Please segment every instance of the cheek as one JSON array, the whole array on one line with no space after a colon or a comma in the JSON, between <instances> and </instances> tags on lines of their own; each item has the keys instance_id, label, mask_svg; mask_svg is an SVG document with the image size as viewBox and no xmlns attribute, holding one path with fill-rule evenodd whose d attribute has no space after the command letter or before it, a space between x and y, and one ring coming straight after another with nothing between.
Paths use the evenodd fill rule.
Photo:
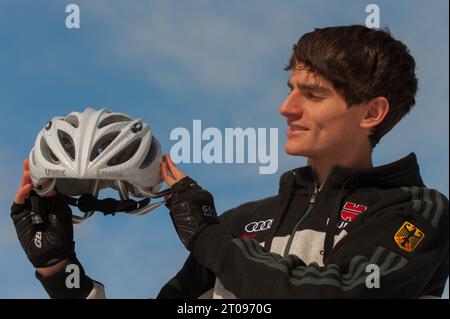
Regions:
<instances>
[{"instance_id":1,"label":"cheek","mask_svg":"<svg viewBox=\"0 0 450 319\"><path fill-rule=\"evenodd\" d=\"M357 117L351 115L351 113L342 113L328 119L324 125L320 126L320 134L325 138L323 139L335 144L350 143L355 140L356 137L361 134L359 124Z\"/></svg>"},{"instance_id":2,"label":"cheek","mask_svg":"<svg viewBox=\"0 0 450 319\"><path fill-rule=\"evenodd\" d=\"M313 123L314 121L314 133L317 137L321 137L323 135L332 135L341 129L343 125L342 115L336 114L332 114L325 112L314 114Z\"/></svg>"},{"instance_id":3,"label":"cheek","mask_svg":"<svg viewBox=\"0 0 450 319\"><path fill-rule=\"evenodd\" d=\"M356 127L351 118L345 113L341 113L337 114L324 114L320 117L318 119L315 126L314 135L318 140L319 143L332 144L339 144L352 138L352 137L356 132Z\"/></svg>"}]
</instances>

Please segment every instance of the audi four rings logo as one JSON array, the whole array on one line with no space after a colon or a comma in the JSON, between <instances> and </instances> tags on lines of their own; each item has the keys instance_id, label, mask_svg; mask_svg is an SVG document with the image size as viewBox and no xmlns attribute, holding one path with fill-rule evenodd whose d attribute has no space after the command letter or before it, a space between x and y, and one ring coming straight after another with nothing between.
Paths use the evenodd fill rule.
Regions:
<instances>
[{"instance_id":1,"label":"audi four rings logo","mask_svg":"<svg viewBox=\"0 0 450 319\"><path fill-rule=\"evenodd\" d=\"M246 225L245 227L245 231L248 232L256 232L265 230L270 229L271 225L272 225L273 219L271 219L264 221L252 222Z\"/></svg>"}]
</instances>

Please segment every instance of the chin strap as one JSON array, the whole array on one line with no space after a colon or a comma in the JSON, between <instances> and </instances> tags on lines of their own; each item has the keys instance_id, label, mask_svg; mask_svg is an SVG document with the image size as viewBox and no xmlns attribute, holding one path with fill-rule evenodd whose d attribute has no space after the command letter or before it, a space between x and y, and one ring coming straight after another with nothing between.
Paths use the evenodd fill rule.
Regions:
<instances>
[{"instance_id":1,"label":"chin strap","mask_svg":"<svg viewBox=\"0 0 450 319\"><path fill-rule=\"evenodd\" d=\"M99 211L106 215L114 215L118 212L131 212L135 210L140 209L148 205L150 201L150 198L145 198L139 201L136 201L132 199L118 200L111 198L101 199L103 200L98 199L91 194L83 194L78 198L74 198L66 195L62 195L67 204L78 207L79 210L85 213L92 211Z\"/></svg>"},{"instance_id":2,"label":"chin strap","mask_svg":"<svg viewBox=\"0 0 450 319\"><path fill-rule=\"evenodd\" d=\"M105 215L114 215L118 212L124 212L133 215L144 215L164 204L166 199L171 196L171 189L155 192L136 187L141 196L145 196L144 199L137 201L129 198L126 188L122 180L115 181L121 200L117 200L112 198L108 198L100 200L97 197L99 193L99 184L100 180L96 180L93 189L92 194L86 193L77 198L59 193L62 199L66 204L77 207L80 211L84 213L84 216L72 215L72 220L74 224L79 224L91 216L97 211L101 212ZM43 222L42 217L39 213L37 201L32 199L33 223L38 224ZM42 196L47 194L55 188L55 183L56 179L52 179L54 180L44 189L35 190L38 195ZM154 203L150 203L151 199L161 198L164 197L164 200Z\"/></svg>"}]
</instances>

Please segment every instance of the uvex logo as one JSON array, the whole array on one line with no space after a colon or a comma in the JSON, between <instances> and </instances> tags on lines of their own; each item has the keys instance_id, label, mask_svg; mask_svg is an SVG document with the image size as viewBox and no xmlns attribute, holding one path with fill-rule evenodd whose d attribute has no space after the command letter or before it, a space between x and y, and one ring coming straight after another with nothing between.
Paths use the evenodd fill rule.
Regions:
<instances>
[{"instance_id":1,"label":"uvex logo","mask_svg":"<svg viewBox=\"0 0 450 319\"><path fill-rule=\"evenodd\" d=\"M47 176L53 176L55 177L66 176L65 174L65 170L53 169L45 169L45 172Z\"/></svg>"},{"instance_id":2,"label":"uvex logo","mask_svg":"<svg viewBox=\"0 0 450 319\"><path fill-rule=\"evenodd\" d=\"M255 232L262 231L270 229L273 221L273 219L267 219L269 220L262 221L252 222L246 225L245 227L245 231L250 233L251 232Z\"/></svg>"}]
</instances>

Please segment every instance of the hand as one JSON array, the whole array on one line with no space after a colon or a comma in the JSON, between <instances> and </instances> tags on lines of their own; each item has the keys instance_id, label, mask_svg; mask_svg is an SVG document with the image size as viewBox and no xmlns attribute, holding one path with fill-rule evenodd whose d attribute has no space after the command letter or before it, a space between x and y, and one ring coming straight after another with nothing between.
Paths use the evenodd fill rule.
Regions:
<instances>
[{"instance_id":1,"label":"hand","mask_svg":"<svg viewBox=\"0 0 450 319\"><path fill-rule=\"evenodd\" d=\"M215 209L213 197L209 192L201 188L194 180L187 176L177 168L168 155L165 155L161 167L162 175L164 180L172 190L172 196L166 200L166 205L170 210L171 217L176 230L181 240L187 249L191 251L194 246L195 240L202 231L210 225L219 223Z\"/></svg>"},{"instance_id":2,"label":"hand","mask_svg":"<svg viewBox=\"0 0 450 319\"><path fill-rule=\"evenodd\" d=\"M30 192L32 189L31 179L31 175L29 169L29 161L30 160L26 159L23 162L23 170L24 170L21 184L16 194L14 199L14 203L19 204L24 204L25 200L29 198ZM56 191L51 191L50 193L46 195L46 197L50 197L56 195ZM47 181L45 182L44 183L44 188L49 182L51 181Z\"/></svg>"},{"instance_id":3,"label":"hand","mask_svg":"<svg viewBox=\"0 0 450 319\"><path fill-rule=\"evenodd\" d=\"M175 183L180 181L183 178L188 176L178 169L171 159L169 155L164 155L163 157L163 161L160 168L161 168L162 176L164 180L169 187L172 187Z\"/></svg>"},{"instance_id":4,"label":"hand","mask_svg":"<svg viewBox=\"0 0 450 319\"><path fill-rule=\"evenodd\" d=\"M29 170L29 160L27 159L23 161L23 169L24 171L21 184L15 196L14 202L17 204L24 204L25 200L29 198L29 194L32 188L31 180L31 176Z\"/></svg>"},{"instance_id":5,"label":"hand","mask_svg":"<svg viewBox=\"0 0 450 319\"><path fill-rule=\"evenodd\" d=\"M31 263L37 268L48 267L56 264L73 255L74 251L72 215L70 207L54 192L51 197L43 198L31 191L31 179L28 167L28 160L24 160L24 173L22 178L22 182L16 194L11 210L11 216L21 245Z\"/></svg>"}]
</instances>

